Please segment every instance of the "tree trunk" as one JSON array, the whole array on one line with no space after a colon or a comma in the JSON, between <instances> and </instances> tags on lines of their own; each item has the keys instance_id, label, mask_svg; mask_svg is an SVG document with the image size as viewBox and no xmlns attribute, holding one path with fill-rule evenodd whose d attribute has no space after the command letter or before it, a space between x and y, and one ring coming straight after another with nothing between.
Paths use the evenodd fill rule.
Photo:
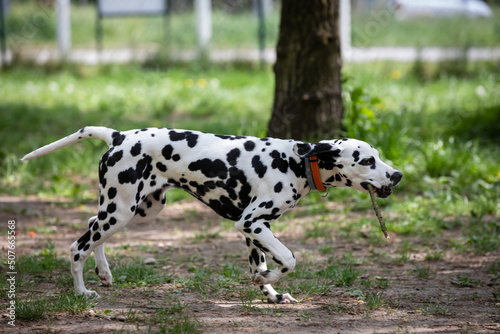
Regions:
<instances>
[{"instance_id":1,"label":"tree trunk","mask_svg":"<svg viewBox=\"0 0 500 334\"><path fill-rule=\"evenodd\" d=\"M268 136L283 138L293 138L299 140L305 140L338 135L342 125L343 107L341 89L341 61L339 27L339 0L282 0L282 5L279 40L277 47L277 60L274 67L275 77L275 95L272 115L268 125Z\"/></svg>"}]
</instances>

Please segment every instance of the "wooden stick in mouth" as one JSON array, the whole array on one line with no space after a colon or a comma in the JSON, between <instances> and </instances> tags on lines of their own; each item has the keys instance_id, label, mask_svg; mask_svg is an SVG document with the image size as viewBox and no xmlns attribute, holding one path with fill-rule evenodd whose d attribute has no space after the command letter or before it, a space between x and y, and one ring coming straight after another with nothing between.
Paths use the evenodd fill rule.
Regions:
<instances>
[{"instance_id":1,"label":"wooden stick in mouth","mask_svg":"<svg viewBox=\"0 0 500 334\"><path fill-rule=\"evenodd\" d=\"M386 239L387 240L391 239L390 238L382 216L380 210L376 201L376 197L373 188L374 187L370 184L367 185L368 188L372 203L373 208L379 221L381 228L382 232L383 232Z\"/></svg>"}]
</instances>

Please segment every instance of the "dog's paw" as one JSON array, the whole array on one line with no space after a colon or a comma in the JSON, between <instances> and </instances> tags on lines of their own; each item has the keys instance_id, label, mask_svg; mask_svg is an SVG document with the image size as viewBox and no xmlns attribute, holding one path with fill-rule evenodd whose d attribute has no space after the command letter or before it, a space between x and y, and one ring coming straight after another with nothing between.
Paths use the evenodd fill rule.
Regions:
<instances>
[{"instance_id":1,"label":"dog's paw","mask_svg":"<svg viewBox=\"0 0 500 334\"><path fill-rule=\"evenodd\" d=\"M112 275L109 269L103 269L99 270L99 269L96 265L95 272L99 277L103 286L112 286Z\"/></svg>"},{"instance_id":2,"label":"dog's paw","mask_svg":"<svg viewBox=\"0 0 500 334\"><path fill-rule=\"evenodd\" d=\"M99 275L99 277L101 281L102 285L107 287L112 286L112 275L106 276Z\"/></svg>"},{"instance_id":3,"label":"dog's paw","mask_svg":"<svg viewBox=\"0 0 500 334\"><path fill-rule=\"evenodd\" d=\"M277 294L273 296L268 296L268 302L274 304L293 304L297 302L299 302L289 294L288 293L286 294Z\"/></svg>"},{"instance_id":4,"label":"dog's paw","mask_svg":"<svg viewBox=\"0 0 500 334\"><path fill-rule=\"evenodd\" d=\"M103 286L112 286L112 277L111 273L107 272L105 274L101 273L98 275L100 279Z\"/></svg>"},{"instance_id":5,"label":"dog's paw","mask_svg":"<svg viewBox=\"0 0 500 334\"><path fill-rule=\"evenodd\" d=\"M100 295L96 292L92 290L85 289L84 291L75 293L77 295L83 295L87 298L101 298Z\"/></svg>"}]
</instances>

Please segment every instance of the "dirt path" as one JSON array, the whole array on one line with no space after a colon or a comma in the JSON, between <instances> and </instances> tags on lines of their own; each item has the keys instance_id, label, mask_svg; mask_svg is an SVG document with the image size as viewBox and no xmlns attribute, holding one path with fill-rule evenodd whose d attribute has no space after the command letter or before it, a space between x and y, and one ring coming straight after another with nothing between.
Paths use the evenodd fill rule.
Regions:
<instances>
[{"instance_id":1,"label":"dirt path","mask_svg":"<svg viewBox=\"0 0 500 334\"><path fill-rule=\"evenodd\" d=\"M17 319L15 330L20 333L173 332L236 333L500 333L500 306L498 296L500 281L498 276L499 252L484 254L458 253L448 248L450 238L459 238L456 231L446 231L439 246L443 251L442 255L430 261L418 246L426 241L393 235L391 243L374 246L368 243L361 232L358 237L328 236L304 237L316 215L290 215L275 233L296 254L299 264L297 272L282 281L279 291L293 290L294 297L304 300L294 305L270 305L262 301L259 294L245 293L256 290L246 278L246 252L243 237L231 229L231 222L224 222L199 202L190 201L168 206L154 222L138 224L118 233L106 245L111 265L140 258L156 260L150 267L171 276L170 280L155 284L116 285L110 288L101 287L90 272L86 274L87 286L103 296L91 309L80 312L58 312L34 321ZM59 257L67 257L69 245L85 231L86 221L97 208L91 204L74 207L71 203L52 203L31 198L0 197L2 269L6 273L7 236L7 221L16 220L16 257L36 254L45 249L48 241L52 242ZM23 284L17 294L19 299L56 295L72 289L68 281L69 266L48 273L24 275L29 284ZM330 268L332 263L349 264L360 273L352 286L331 284L322 290L314 291L314 281L320 271ZM185 282L201 267L211 271L212 275L220 275L228 268L242 268L241 278L231 281L232 286L210 287L208 293ZM183 309L175 313L183 316L170 323L182 323L181 319L189 319L191 326L176 329L151 320L164 309L171 310L176 305ZM2 293L0 300L2 306L0 332L10 332L6 293ZM328 219L334 221L372 214L366 211L348 214L328 214ZM413 245L404 257L399 253L403 242ZM322 280L322 288L328 280Z\"/></svg>"}]
</instances>

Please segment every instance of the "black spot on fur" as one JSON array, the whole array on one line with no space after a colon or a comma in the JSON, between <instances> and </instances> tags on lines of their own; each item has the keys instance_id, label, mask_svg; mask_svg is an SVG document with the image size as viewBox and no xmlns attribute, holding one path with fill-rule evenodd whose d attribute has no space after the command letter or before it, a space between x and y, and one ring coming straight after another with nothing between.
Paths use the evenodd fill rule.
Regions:
<instances>
[{"instance_id":1,"label":"black spot on fur","mask_svg":"<svg viewBox=\"0 0 500 334\"><path fill-rule=\"evenodd\" d=\"M271 166L274 169L278 169L280 172L285 173L288 171L288 162L284 159L281 156L280 152L276 150L274 150L269 154L273 159Z\"/></svg>"},{"instance_id":2,"label":"black spot on fur","mask_svg":"<svg viewBox=\"0 0 500 334\"><path fill-rule=\"evenodd\" d=\"M110 187L108 190L108 199L112 199L116 197L117 193L117 189L114 187Z\"/></svg>"},{"instance_id":3,"label":"black spot on fur","mask_svg":"<svg viewBox=\"0 0 500 334\"><path fill-rule=\"evenodd\" d=\"M74 262L77 262L79 260L80 256L80 255L78 252L74 257Z\"/></svg>"},{"instance_id":4,"label":"black spot on fur","mask_svg":"<svg viewBox=\"0 0 500 334\"><path fill-rule=\"evenodd\" d=\"M142 146L140 142L138 142L132 147L130 152L132 156L138 156L141 152Z\"/></svg>"},{"instance_id":5,"label":"black spot on fur","mask_svg":"<svg viewBox=\"0 0 500 334\"><path fill-rule=\"evenodd\" d=\"M137 181L137 177L134 169L133 168L129 168L128 170L122 171L118 174L118 180L120 184L130 183L133 184Z\"/></svg>"},{"instance_id":6,"label":"black spot on fur","mask_svg":"<svg viewBox=\"0 0 500 334\"><path fill-rule=\"evenodd\" d=\"M234 221L240 219L243 210L237 207L229 198L225 196L221 196L218 200L212 199L206 204L211 208L218 214L224 218L229 219Z\"/></svg>"},{"instance_id":7,"label":"black spot on fur","mask_svg":"<svg viewBox=\"0 0 500 334\"><path fill-rule=\"evenodd\" d=\"M251 252L251 257L253 260L256 266L258 266L260 263L260 259L259 254L257 250L258 249L253 248Z\"/></svg>"},{"instance_id":8,"label":"black spot on fur","mask_svg":"<svg viewBox=\"0 0 500 334\"><path fill-rule=\"evenodd\" d=\"M116 211L116 204L114 203L110 203L107 207L106 211L108 212L106 213L112 213Z\"/></svg>"},{"instance_id":9,"label":"black spot on fur","mask_svg":"<svg viewBox=\"0 0 500 334\"><path fill-rule=\"evenodd\" d=\"M236 148L232 150L227 154L227 160L230 165L235 166L237 163L237 159L240 155L240 153L241 153L239 149Z\"/></svg>"},{"instance_id":10,"label":"black spot on fur","mask_svg":"<svg viewBox=\"0 0 500 334\"><path fill-rule=\"evenodd\" d=\"M113 142L112 143L113 146L118 146L122 144L126 137L126 136L117 131L116 131L112 133Z\"/></svg>"},{"instance_id":11,"label":"black spot on fur","mask_svg":"<svg viewBox=\"0 0 500 334\"><path fill-rule=\"evenodd\" d=\"M249 140L245 142L244 145L245 150L250 152L250 151L254 150L255 146L255 143L252 141Z\"/></svg>"},{"instance_id":12,"label":"black spot on fur","mask_svg":"<svg viewBox=\"0 0 500 334\"><path fill-rule=\"evenodd\" d=\"M99 165L99 181L102 187L102 189L106 187L107 181L105 177L106 174L108 170L107 165L106 167L105 163L101 162Z\"/></svg>"},{"instance_id":13,"label":"black spot on fur","mask_svg":"<svg viewBox=\"0 0 500 334\"><path fill-rule=\"evenodd\" d=\"M283 186L282 182L277 182L279 183L275 184L274 188L274 192L276 193L280 193L282 191L283 187Z\"/></svg>"},{"instance_id":14,"label":"black spot on fur","mask_svg":"<svg viewBox=\"0 0 500 334\"><path fill-rule=\"evenodd\" d=\"M97 241L101 238L101 234L98 232L96 232L92 238L92 239L95 243Z\"/></svg>"},{"instance_id":15,"label":"black spot on fur","mask_svg":"<svg viewBox=\"0 0 500 334\"><path fill-rule=\"evenodd\" d=\"M267 165L266 167L262 162L260 158L261 157L257 155L252 158L252 166L257 174L260 178L263 178L266 173L267 169Z\"/></svg>"},{"instance_id":16,"label":"black spot on fur","mask_svg":"<svg viewBox=\"0 0 500 334\"><path fill-rule=\"evenodd\" d=\"M156 165L157 169L161 171L162 172L166 172L167 170L167 166L161 163L162 162L157 162Z\"/></svg>"},{"instance_id":17,"label":"black spot on fur","mask_svg":"<svg viewBox=\"0 0 500 334\"><path fill-rule=\"evenodd\" d=\"M189 131L183 132L177 132L173 130L172 129L169 133L170 140L175 141L187 140L188 147L193 148L197 143L198 135L193 133Z\"/></svg>"},{"instance_id":18,"label":"black spot on fur","mask_svg":"<svg viewBox=\"0 0 500 334\"><path fill-rule=\"evenodd\" d=\"M107 159L106 164L111 167L113 166L122 159L123 155L123 151L121 150L116 152Z\"/></svg>"},{"instance_id":19,"label":"black spot on fur","mask_svg":"<svg viewBox=\"0 0 500 334\"><path fill-rule=\"evenodd\" d=\"M77 240L77 243L79 243L78 250L84 249L83 248L90 240L91 236L91 232L89 229L84 235Z\"/></svg>"},{"instance_id":20,"label":"black spot on fur","mask_svg":"<svg viewBox=\"0 0 500 334\"><path fill-rule=\"evenodd\" d=\"M170 160L172 157L173 150L173 146L169 144L162 149L162 153L163 157L167 160Z\"/></svg>"},{"instance_id":21,"label":"black spot on fur","mask_svg":"<svg viewBox=\"0 0 500 334\"><path fill-rule=\"evenodd\" d=\"M148 155L143 155L143 158L137 161L136 167L135 169L131 168L128 169L119 173L118 176L119 181L121 184L128 183L134 184L137 180L143 178L148 179L150 175L153 168L151 164L152 160L152 157Z\"/></svg>"},{"instance_id":22,"label":"black spot on fur","mask_svg":"<svg viewBox=\"0 0 500 334\"><path fill-rule=\"evenodd\" d=\"M255 246L261 250L262 252L267 253L269 252L269 249L268 249L261 244L258 240L254 239L253 242L254 246ZM265 272L263 272L263 274L267 272L267 273L271 272L269 270Z\"/></svg>"},{"instance_id":23,"label":"black spot on fur","mask_svg":"<svg viewBox=\"0 0 500 334\"><path fill-rule=\"evenodd\" d=\"M218 159L212 160L207 158L201 159L196 161L189 164L188 169L191 171L200 171L207 177L212 178L217 177L222 179L226 179L228 172L227 167L223 161Z\"/></svg>"},{"instance_id":24,"label":"black spot on fur","mask_svg":"<svg viewBox=\"0 0 500 334\"><path fill-rule=\"evenodd\" d=\"M354 151L352 155L354 159L354 162L357 162L359 160L360 152L358 151Z\"/></svg>"},{"instance_id":25,"label":"black spot on fur","mask_svg":"<svg viewBox=\"0 0 500 334\"><path fill-rule=\"evenodd\" d=\"M98 219L101 220L101 221L106 219L108 214L107 213L106 211L100 211L98 214Z\"/></svg>"}]
</instances>

